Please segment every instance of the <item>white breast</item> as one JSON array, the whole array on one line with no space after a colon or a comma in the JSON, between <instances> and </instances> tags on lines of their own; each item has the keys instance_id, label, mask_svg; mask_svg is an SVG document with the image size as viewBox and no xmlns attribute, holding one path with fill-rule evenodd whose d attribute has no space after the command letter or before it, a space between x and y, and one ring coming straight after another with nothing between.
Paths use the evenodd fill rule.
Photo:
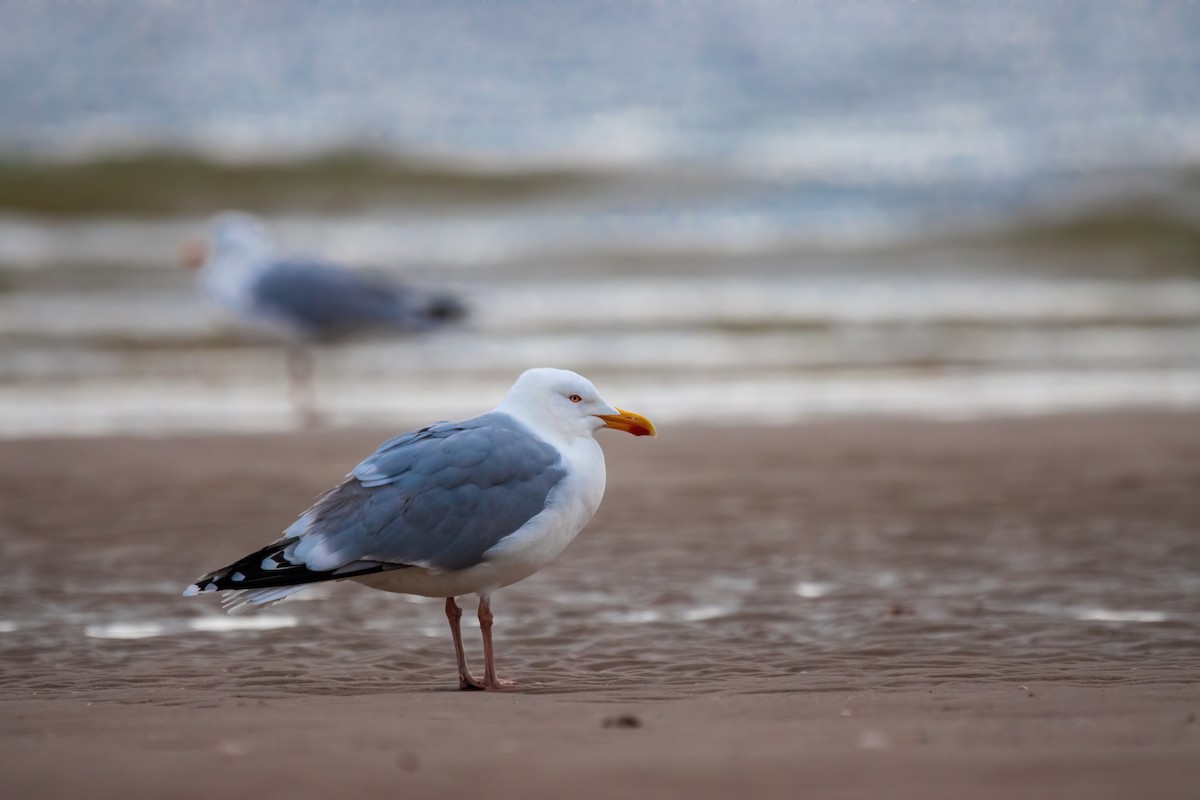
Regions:
<instances>
[{"instance_id":1,"label":"white breast","mask_svg":"<svg viewBox=\"0 0 1200 800\"><path fill-rule=\"evenodd\" d=\"M605 486L604 455L595 440L589 437L578 441L564 456L568 469L566 477L554 488L547 500L547 509L483 554L485 560L514 575L506 584L515 582L531 575L562 552L593 516L602 498Z\"/></svg>"},{"instance_id":2,"label":"white breast","mask_svg":"<svg viewBox=\"0 0 1200 800\"><path fill-rule=\"evenodd\" d=\"M236 314L248 313L252 305L251 287L261 271L261 267L245 259L233 258L211 260L199 274L199 280L202 290L226 310Z\"/></svg>"},{"instance_id":3,"label":"white breast","mask_svg":"<svg viewBox=\"0 0 1200 800\"><path fill-rule=\"evenodd\" d=\"M287 340L296 338L299 333L287 320L263 313L255 304L254 287L263 272L270 264L268 260L238 257L227 257L213 260L200 272L199 281L202 290L228 314L236 318L240 324L270 336Z\"/></svg>"}]
</instances>

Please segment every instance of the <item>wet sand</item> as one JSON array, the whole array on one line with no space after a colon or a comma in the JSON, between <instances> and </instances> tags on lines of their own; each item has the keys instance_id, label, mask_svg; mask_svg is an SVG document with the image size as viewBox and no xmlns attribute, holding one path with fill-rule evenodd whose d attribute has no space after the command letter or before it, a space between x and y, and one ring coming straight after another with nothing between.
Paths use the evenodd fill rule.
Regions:
<instances>
[{"instance_id":1,"label":"wet sand","mask_svg":"<svg viewBox=\"0 0 1200 800\"><path fill-rule=\"evenodd\" d=\"M179 598L187 581L266 542L388 432L344 431L290 435L75 439L0 443L0 795L7 797L616 797L621 796L1194 797L1200 777L1200 415L1125 413L959 423L848 420L778 428L668 429L657 442L605 434L610 474L608 496L592 525L551 568L496 595L498 665L524 687L507 694L459 693L441 606L344 585L318 588L259 616L228 621L211 598ZM478 631L468 629L468 652L479 663Z\"/></svg>"}]
</instances>

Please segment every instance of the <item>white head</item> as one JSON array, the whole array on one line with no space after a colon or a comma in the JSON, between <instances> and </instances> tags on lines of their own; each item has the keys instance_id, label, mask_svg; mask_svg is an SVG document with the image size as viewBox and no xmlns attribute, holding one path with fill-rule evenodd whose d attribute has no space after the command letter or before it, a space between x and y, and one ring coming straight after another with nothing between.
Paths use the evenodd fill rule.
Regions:
<instances>
[{"instance_id":1,"label":"white head","mask_svg":"<svg viewBox=\"0 0 1200 800\"><path fill-rule=\"evenodd\" d=\"M607 427L625 431L634 435L657 435L652 423L644 417L618 408L608 403L589 380L571 371L549 368L534 368L526 371L518 378L496 410L509 414L543 435L566 440L591 436L601 428Z\"/></svg>"},{"instance_id":2,"label":"white head","mask_svg":"<svg viewBox=\"0 0 1200 800\"><path fill-rule=\"evenodd\" d=\"M268 254L275 249L274 241L260 220L253 216L239 212L225 212L215 217L210 224L212 245L215 255L247 257Z\"/></svg>"}]
</instances>

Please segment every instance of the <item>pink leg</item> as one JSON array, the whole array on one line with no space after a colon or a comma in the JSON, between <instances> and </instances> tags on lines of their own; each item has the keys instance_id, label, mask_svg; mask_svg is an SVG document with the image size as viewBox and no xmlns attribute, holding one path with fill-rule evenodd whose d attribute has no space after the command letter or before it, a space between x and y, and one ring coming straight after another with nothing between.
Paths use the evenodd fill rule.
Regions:
<instances>
[{"instance_id":1,"label":"pink leg","mask_svg":"<svg viewBox=\"0 0 1200 800\"><path fill-rule=\"evenodd\" d=\"M294 410L300 418L302 427L311 429L319 426L320 418L315 408L315 395L313 381L313 356L306 346L298 344L288 345L287 356L291 400Z\"/></svg>"},{"instance_id":2,"label":"pink leg","mask_svg":"<svg viewBox=\"0 0 1200 800\"><path fill-rule=\"evenodd\" d=\"M484 683L472 676L467 665L460 627L460 621L462 614L453 597L446 597L445 610L450 626L456 655L460 690L481 689L485 688Z\"/></svg>"},{"instance_id":3,"label":"pink leg","mask_svg":"<svg viewBox=\"0 0 1200 800\"><path fill-rule=\"evenodd\" d=\"M483 689L494 690L518 685L514 681L497 678L494 660L494 653L491 635L493 620L489 600L486 596L481 595L479 604L478 615L482 636L485 660L485 674L483 682Z\"/></svg>"}]
</instances>

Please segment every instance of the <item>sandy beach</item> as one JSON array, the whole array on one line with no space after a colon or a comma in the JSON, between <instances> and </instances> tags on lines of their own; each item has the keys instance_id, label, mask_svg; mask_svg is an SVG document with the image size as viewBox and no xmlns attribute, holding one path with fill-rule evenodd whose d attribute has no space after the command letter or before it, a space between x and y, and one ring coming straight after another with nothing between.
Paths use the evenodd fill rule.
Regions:
<instances>
[{"instance_id":1,"label":"sandy beach","mask_svg":"<svg viewBox=\"0 0 1200 800\"><path fill-rule=\"evenodd\" d=\"M313 590L256 617L226 618L212 599L177 596L189 579L263 544L389 432L377 430L160 438L119 437L0 443L0 531L5 567L0 598L0 795L13 798L106 797L626 797L1193 797L1200 778L1200 541L1200 416L1121 413L953 423L847 419L785 427L670 428L656 442L604 435L610 475L606 499L593 523L553 566L494 597L499 668L523 686L508 694L456 692L452 652L440 605L340 584ZM468 653L479 661L478 631L469 628Z\"/></svg>"}]
</instances>

